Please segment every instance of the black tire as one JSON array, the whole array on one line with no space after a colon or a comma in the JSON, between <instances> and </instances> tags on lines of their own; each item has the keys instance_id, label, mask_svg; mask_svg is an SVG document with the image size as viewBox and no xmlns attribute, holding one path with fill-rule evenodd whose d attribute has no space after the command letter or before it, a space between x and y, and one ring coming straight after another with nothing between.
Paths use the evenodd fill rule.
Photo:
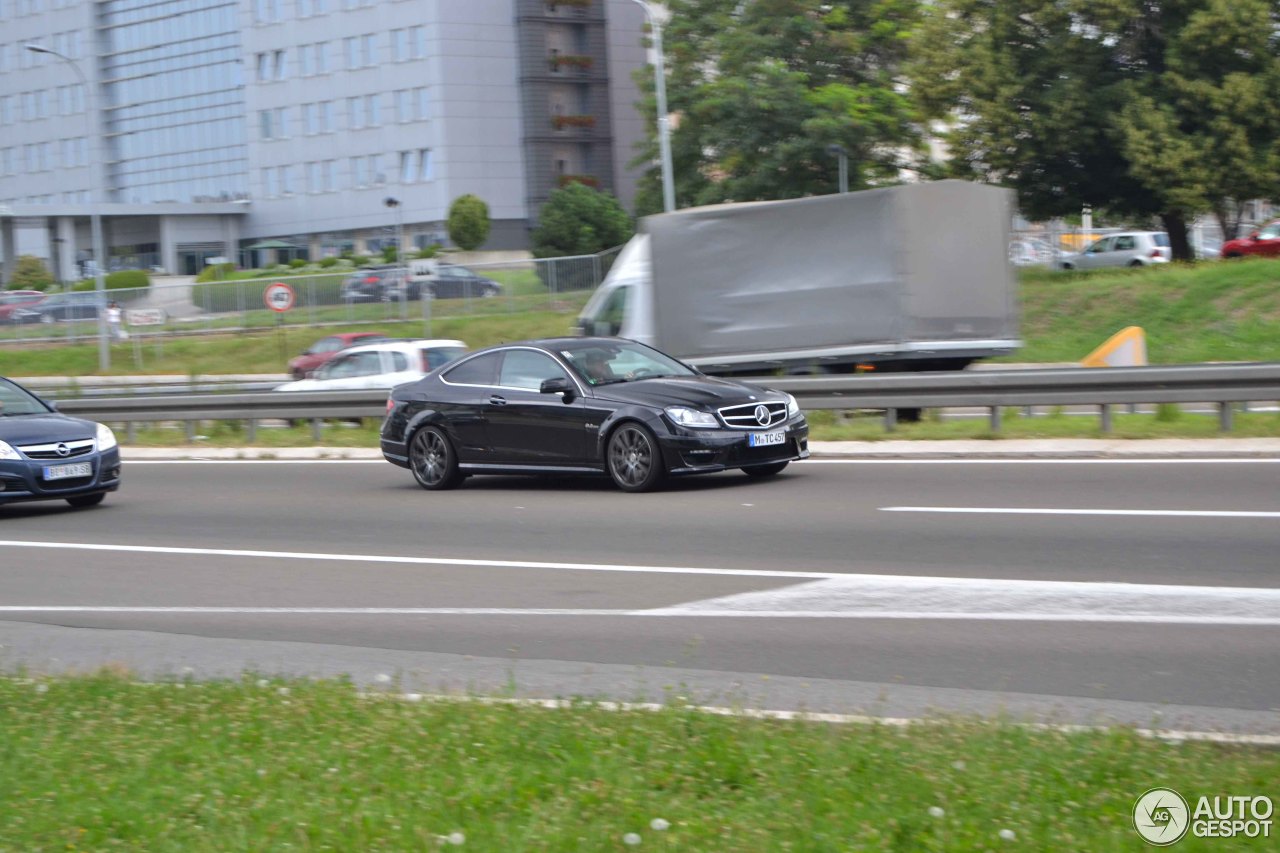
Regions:
<instances>
[{"instance_id":1,"label":"black tire","mask_svg":"<svg viewBox=\"0 0 1280 853\"><path fill-rule=\"evenodd\" d=\"M1139 260L1133 260L1129 265L1130 268L1140 268L1145 266L1143 262Z\"/></svg>"},{"instance_id":2,"label":"black tire","mask_svg":"<svg viewBox=\"0 0 1280 853\"><path fill-rule=\"evenodd\" d=\"M763 465L745 467L741 469L747 476L754 478L761 478L774 476L784 470L788 465L790 461L784 461Z\"/></svg>"},{"instance_id":3,"label":"black tire","mask_svg":"<svg viewBox=\"0 0 1280 853\"><path fill-rule=\"evenodd\" d=\"M1060 268L1064 271L1070 271L1074 270L1074 265L1067 263L1063 263Z\"/></svg>"},{"instance_id":4,"label":"black tire","mask_svg":"<svg viewBox=\"0 0 1280 853\"><path fill-rule=\"evenodd\" d=\"M67 498L66 500L69 505L76 508L85 508L95 506L101 504L105 497L105 493L100 493L96 494Z\"/></svg>"},{"instance_id":5,"label":"black tire","mask_svg":"<svg viewBox=\"0 0 1280 853\"><path fill-rule=\"evenodd\" d=\"M609 474L619 489L628 492L643 492L655 490L665 481L666 471L659 446L652 432L638 422L628 422L619 426L610 436L606 450L606 462Z\"/></svg>"},{"instance_id":6,"label":"black tire","mask_svg":"<svg viewBox=\"0 0 1280 853\"><path fill-rule=\"evenodd\" d=\"M439 428L427 426L417 431L410 440L409 449L410 468L416 480L421 487L428 490L445 490L455 488L464 478L459 469L457 456L446 435Z\"/></svg>"}]
</instances>

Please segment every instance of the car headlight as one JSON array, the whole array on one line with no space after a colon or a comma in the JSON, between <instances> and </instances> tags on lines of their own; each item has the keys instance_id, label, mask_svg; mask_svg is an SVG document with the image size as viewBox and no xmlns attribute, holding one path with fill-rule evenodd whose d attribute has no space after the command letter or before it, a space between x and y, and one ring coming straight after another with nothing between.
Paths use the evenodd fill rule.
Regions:
<instances>
[{"instance_id":1,"label":"car headlight","mask_svg":"<svg viewBox=\"0 0 1280 853\"><path fill-rule=\"evenodd\" d=\"M99 452L111 449L117 446L117 441L114 433L110 428L103 424L97 424L96 438L97 448Z\"/></svg>"},{"instance_id":2,"label":"car headlight","mask_svg":"<svg viewBox=\"0 0 1280 853\"><path fill-rule=\"evenodd\" d=\"M786 394L787 406L787 414L788 418L795 417L800 414L800 408L798 402L794 396L788 393Z\"/></svg>"},{"instance_id":3,"label":"car headlight","mask_svg":"<svg viewBox=\"0 0 1280 853\"><path fill-rule=\"evenodd\" d=\"M664 409L665 413L678 425L690 428L717 428L719 424L714 414L680 406L672 406Z\"/></svg>"},{"instance_id":4,"label":"car headlight","mask_svg":"<svg viewBox=\"0 0 1280 853\"><path fill-rule=\"evenodd\" d=\"M21 458L17 452L12 446L3 441L0 441L0 459L18 460Z\"/></svg>"}]
</instances>

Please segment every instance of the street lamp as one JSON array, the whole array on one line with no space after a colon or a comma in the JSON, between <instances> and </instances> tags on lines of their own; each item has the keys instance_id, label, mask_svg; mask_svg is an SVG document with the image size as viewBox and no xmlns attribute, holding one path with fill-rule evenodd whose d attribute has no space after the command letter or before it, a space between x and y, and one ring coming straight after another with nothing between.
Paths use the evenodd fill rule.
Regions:
<instances>
[{"instance_id":1,"label":"street lamp","mask_svg":"<svg viewBox=\"0 0 1280 853\"><path fill-rule=\"evenodd\" d=\"M407 319L407 305L406 300L408 296L409 272L404 249L402 213L401 201L394 197L387 197L383 200L385 206L394 210L396 215L396 257L403 279L400 291L401 311L402 319Z\"/></svg>"},{"instance_id":2,"label":"street lamp","mask_svg":"<svg viewBox=\"0 0 1280 853\"><path fill-rule=\"evenodd\" d=\"M838 156L838 184L840 193L848 193L848 159L847 150L842 146L838 144L831 144L827 146L827 153Z\"/></svg>"},{"instance_id":3,"label":"street lamp","mask_svg":"<svg viewBox=\"0 0 1280 853\"><path fill-rule=\"evenodd\" d=\"M634 0L644 11L652 32L656 56L655 69L655 86L657 117L664 201L664 210L669 213L675 209L675 200L670 142L669 116L667 112L665 78L665 64L662 37L662 26L651 5L645 0Z\"/></svg>"},{"instance_id":4,"label":"street lamp","mask_svg":"<svg viewBox=\"0 0 1280 853\"><path fill-rule=\"evenodd\" d=\"M100 173L102 167L98 144L99 138L95 125L96 109L96 99L93 88L77 63L69 57L58 51L38 44L30 43L23 45L25 49L34 53L51 55L69 64L80 80L86 94L86 121L91 151L90 211L91 231L95 270L95 289L97 300L99 351L99 373L106 373L110 368L110 355L105 307L106 306L104 268L106 259L99 206L105 199ZM94 198L97 193L103 193L103 199Z\"/></svg>"}]
</instances>

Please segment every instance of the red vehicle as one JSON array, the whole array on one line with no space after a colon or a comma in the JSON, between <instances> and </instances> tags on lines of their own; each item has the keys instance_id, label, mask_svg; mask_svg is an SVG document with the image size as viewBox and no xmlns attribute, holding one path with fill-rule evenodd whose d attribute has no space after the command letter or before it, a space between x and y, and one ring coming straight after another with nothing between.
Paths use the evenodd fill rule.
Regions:
<instances>
[{"instance_id":1,"label":"red vehicle","mask_svg":"<svg viewBox=\"0 0 1280 853\"><path fill-rule=\"evenodd\" d=\"M1232 240L1225 243L1221 249L1221 257L1226 258L1236 258L1249 256L1272 257L1280 257L1280 220L1273 220L1260 229L1253 232L1249 237Z\"/></svg>"},{"instance_id":2,"label":"red vehicle","mask_svg":"<svg viewBox=\"0 0 1280 853\"><path fill-rule=\"evenodd\" d=\"M289 372L294 379L302 379L335 356L339 352L349 347L387 340L387 336L379 332L353 332L330 335L317 341L300 355L289 361Z\"/></svg>"},{"instance_id":3,"label":"red vehicle","mask_svg":"<svg viewBox=\"0 0 1280 853\"><path fill-rule=\"evenodd\" d=\"M0 291L0 323L17 322L12 316L19 308L26 307L30 308L45 298L46 294L40 291L28 290L16 290L12 291Z\"/></svg>"}]
</instances>

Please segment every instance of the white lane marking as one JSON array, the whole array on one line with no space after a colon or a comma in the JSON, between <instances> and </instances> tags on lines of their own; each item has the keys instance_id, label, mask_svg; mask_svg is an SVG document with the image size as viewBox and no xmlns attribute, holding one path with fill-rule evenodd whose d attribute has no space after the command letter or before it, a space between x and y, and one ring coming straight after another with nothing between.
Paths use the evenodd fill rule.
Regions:
<instances>
[{"instance_id":1,"label":"white lane marking","mask_svg":"<svg viewBox=\"0 0 1280 853\"><path fill-rule=\"evenodd\" d=\"M796 579L800 580L829 578L841 574L830 572L708 568L698 567L597 564L583 563L375 555L343 554L235 549L226 549L9 540L0 540L0 547L4 547L195 556L243 557L251 558L420 565L467 566L490 568L523 568L579 571L728 576Z\"/></svg>"},{"instance_id":2,"label":"white lane marking","mask_svg":"<svg viewBox=\"0 0 1280 853\"><path fill-rule=\"evenodd\" d=\"M1280 459L1271 457L1225 458L1200 457L1188 458L1047 458L1019 457L1015 458L827 458L798 460L793 464L802 465L1005 465L1011 464L1028 465L1173 465L1226 464L1279 464ZM385 459L134 459L130 459L126 453L123 461L130 466L163 465L293 465L316 464L356 464L387 465ZM939 452L930 450L926 453Z\"/></svg>"},{"instance_id":3,"label":"white lane marking","mask_svg":"<svg viewBox=\"0 0 1280 853\"><path fill-rule=\"evenodd\" d=\"M503 608L397 608L130 606L51 605L0 605L0 613L40 614L44 613L247 616L276 615L409 616L596 617L821 619L952 621L1021 621L1208 625L1250 627L1280 626L1280 616L1262 617L1214 615L1106 614L1082 612L1070 613L1017 613L993 611L958 612L954 611L887 611L734 610L717 607L682 606L652 610Z\"/></svg>"},{"instance_id":4,"label":"white lane marking","mask_svg":"<svg viewBox=\"0 0 1280 853\"><path fill-rule=\"evenodd\" d=\"M1280 518L1280 511L1231 511L1185 510L1064 508L1025 508L892 506L879 508L880 511L892 512L962 514L1056 515L1109 516L1169 517L1184 518L1198 517L1211 518Z\"/></svg>"},{"instance_id":5,"label":"white lane marking","mask_svg":"<svg viewBox=\"0 0 1280 853\"><path fill-rule=\"evenodd\" d=\"M817 618L949 619L1007 621L1130 622L1178 624L1280 625L1280 589L1207 587L1137 584L859 575L839 577L768 590L755 591L644 611L651 615L711 616L721 613L737 616L755 615L773 618L802 615Z\"/></svg>"}]
</instances>

